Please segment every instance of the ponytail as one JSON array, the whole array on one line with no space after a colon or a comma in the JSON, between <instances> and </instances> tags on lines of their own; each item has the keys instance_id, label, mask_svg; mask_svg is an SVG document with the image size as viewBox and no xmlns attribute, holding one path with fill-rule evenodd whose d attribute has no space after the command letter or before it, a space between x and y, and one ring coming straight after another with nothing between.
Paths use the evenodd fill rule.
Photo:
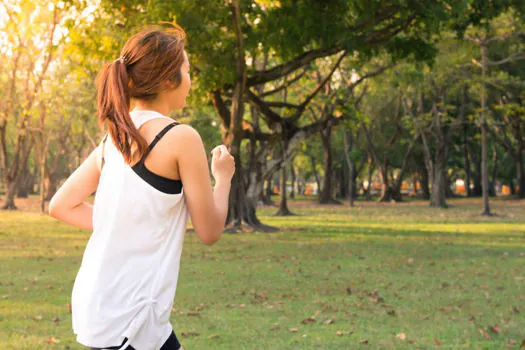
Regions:
<instances>
[{"instance_id":1,"label":"ponytail","mask_svg":"<svg viewBox=\"0 0 525 350\"><path fill-rule=\"evenodd\" d=\"M105 66L100 73L97 79L99 123L107 123L109 132L114 144L125 160L129 164L145 155L148 149L146 141L142 138L134 124L129 113L131 99L151 101L156 98L168 81L176 87L180 85L182 77L180 70L185 59L184 52L184 44L185 32L176 25L173 29L164 31L156 28L147 29L129 38L121 51L121 57Z\"/></svg>"},{"instance_id":2,"label":"ponytail","mask_svg":"<svg viewBox=\"0 0 525 350\"><path fill-rule=\"evenodd\" d=\"M97 78L97 86L98 94L97 98L99 121L102 124L107 121L109 133L115 145L125 159L126 163L131 164L133 157L132 151L134 150L140 159L146 152L148 147L146 141L139 133L132 120L129 112L130 106L130 97L128 83L129 78L124 60L121 58L104 67Z\"/></svg>"}]
</instances>

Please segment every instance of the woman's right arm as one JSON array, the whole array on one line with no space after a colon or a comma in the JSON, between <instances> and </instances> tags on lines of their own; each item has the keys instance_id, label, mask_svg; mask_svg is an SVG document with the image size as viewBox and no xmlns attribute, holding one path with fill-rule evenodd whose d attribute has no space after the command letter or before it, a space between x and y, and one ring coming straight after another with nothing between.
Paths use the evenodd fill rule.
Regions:
<instances>
[{"instance_id":1,"label":"woman's right arm","mask_svg":"<svg viewBox=\"0 0 525 350\"><path fill-rule=\"evenodd\" d=\"M231 181L235 168L233 157L229 154L225 146L216 147L212 152L212 173L215 179L215 185L212 189L206 154L202 140L197 131L186 125L178 126L177 144L183 147L178 147L177 160L180 177L183 184L184 192L194 229L201 241L208 245L215 243L220 237L224 228L228 210L228 204Z\"/></svg>"}]
</instances>

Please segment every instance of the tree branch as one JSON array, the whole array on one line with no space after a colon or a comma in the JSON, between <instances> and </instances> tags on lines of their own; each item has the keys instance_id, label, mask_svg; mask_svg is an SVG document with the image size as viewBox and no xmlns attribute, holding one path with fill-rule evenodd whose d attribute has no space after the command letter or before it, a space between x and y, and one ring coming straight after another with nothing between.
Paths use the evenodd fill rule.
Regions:
<instances>
[{"instance_id":1,"label":"tree branch","mask_svg":"<svg viewBox=\"0 0 525 350\"><path fill-rule=\"evenodd\" d=\"M263 101L253 93L250 89L246 89L246 93L249 99L249 102L254 104L268 119L267 120L268 124L275 123L281 123L282 119L280 115L272 110L271 109L266 102Z\"/></svg>"},{"instance_id":2,"label":"tree branch","mask_svg":"<svg viewBox=\"0 0 525 350\"><path fill-rule=\"evenodd\" d=\"M521 52L512 55L504 59L497 61L493 61L487 58L486 59L487 65L490 66L496 66L504 64L510 62L517 61L525 59L525 53Z\"/></svg>"},{"instance_id":3,"label":"tree branch","mask_svg":"<svg viewBox=\"0 0 525 350\"><path fill-rule=\"evenodd\" d=\"M340 51L339 47L332 47L334 48L312 50L302 54L289 62L279 65L268 70L255 72L253 75L247 78L246 85L248 87L265 83L281 78L308 64L318 58L330 56Z\"/></svg>"},{"instance_id":4,"label":"tree branch","mask_svg":"<svg viewBox=\"0 0 525 350\"><path fill-rule=\"evenodd\" d=\"M229 108L226 105L223 99L222 98L220 89L217 89L212 92L211 96L212 100L212 103L218 112L220 118L223 126L226 130L230 127L231 115Z\"/></svg>"},{"instance_id":5,"label":"tree branch","mask_svg":"<svg viewBox=\"0 0 525 350\"><path fill-rule=\"evenodd\" d=\"M268 101L264 101L264 103L270 107L281 108L286 108L297 109L301 108L301 105L298 105L281 101L274 101L276 102Z\"/></svg>"},{"instance_id":6,"label":"tree branch","mask_svg":"<svg viewBox=\"0 0 525 350\"><path fill-rule=\"evenodd\" d=\"M280 91L287 88L295 82L297 81L304 76L307 71L305 68L303 71L290 80L284 83L280 86L272 90L266 91L259 95L260 97L264 97L270 95L271 95Z\"/></svg>"},{"instance_id":7,"label":"tree branch","mask_svg":"<svg viewBox=\"0 0 525 350\"><path fill-rule=\"evenodd\" d=\"M302 114L307 106L311 101L321 90L330 80L333 75L335 71L340 65L342 61L346 55L346 50L340 56L331 70L327 76L320 82L316 88L297 108L296 112L290 117L287 120L292 123L296 121Z\"/></svg>"}]
</instances>

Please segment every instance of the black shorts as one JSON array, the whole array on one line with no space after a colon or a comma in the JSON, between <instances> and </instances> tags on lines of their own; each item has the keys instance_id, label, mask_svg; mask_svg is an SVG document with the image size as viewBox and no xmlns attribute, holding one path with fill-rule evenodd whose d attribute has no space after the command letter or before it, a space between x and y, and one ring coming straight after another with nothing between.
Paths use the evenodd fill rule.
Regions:
<instances>
[{"instance_id":1,"label":"black shorts","mask_svg":"<svg viewBox=\"0 0 525 350\"><path fill-rule=\"evenodd\" d=\"M182 347L178 340L174 332L173 330L171 334L169 337L159 350L178 350ZM118 349L124 345L127 341L126 337L123 342L120 346L116 346L101 348L90 348L91 350L112 349ZM143 350L141 349L136 349L130 345L129 345L124 349L127 350Z\"/></svg>"}]
</instances>

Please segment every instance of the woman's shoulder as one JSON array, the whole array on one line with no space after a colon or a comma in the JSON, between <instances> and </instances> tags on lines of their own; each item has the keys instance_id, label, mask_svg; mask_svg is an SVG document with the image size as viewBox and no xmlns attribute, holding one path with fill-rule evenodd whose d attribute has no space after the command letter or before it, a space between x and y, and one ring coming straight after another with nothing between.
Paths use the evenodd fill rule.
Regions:
<instances>
[{"instance_id":1,"label":"woman's shoulder","mask_svg":"<svg viewBox=\"0 0 525 350\"><path fill-rule=\"evenodd\" d=\"M195 138L200 137L197 131L189 125L181 123L169 117L163 117L161 118L157 118L150 120L143 124L140 128L142 136L150 143L154 141L155 137L162 138L164 142L168 141L170 143L184 141L190 141Z\"/></svg>"},{"instance_id":2,"label":"woman's shoulder","mask_svg":"<svg viewBox=\"0 0 525 350\"><path fill-rule=\"evenodd\" d=\"M202 142L201 136L196 129L189 125L176 122L174 123L178 123L168 131L167 136L174 142L181 142L184 144L189 143Z\"/></svg>"},{"instance_id":3,"label":"woman's shoulder","mask_svg":"<svg viewBox=\"0 0 525 350\"><path fill-rule=\"evenodd\" d=\"M167 143L177 158L181 156L187 156L193 154L195 150L203 147L203 142L201 137L197 130L191 126L187 124L177 124L168 131L164 137L168 138L166 139Z\"/></svg>"}]
</instances>

